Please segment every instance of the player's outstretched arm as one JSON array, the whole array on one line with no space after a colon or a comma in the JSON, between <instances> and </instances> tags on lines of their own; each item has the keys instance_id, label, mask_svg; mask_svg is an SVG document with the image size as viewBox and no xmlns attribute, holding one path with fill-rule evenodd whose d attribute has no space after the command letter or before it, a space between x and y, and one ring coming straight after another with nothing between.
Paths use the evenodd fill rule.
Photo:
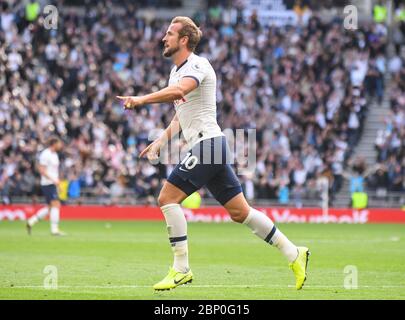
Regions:
<instances>
[{"instance_id":1,"label":"player's outstretched arm","mask_svg":"<svg viewBox=\"0 0 405 320\"><path fill-rule=\"evenodd\" d=\"M163 103L173 102L176 100L182 99L186 95L193 90L197 88L198 84L196 80L190 77L186 77L181 79L177 85L172 85L153 93L147 95L141 96L117 96L118 99L124 102L124 109L133 109L139 106L146 105L144 104Z\"/></svg>"}]
</instances>

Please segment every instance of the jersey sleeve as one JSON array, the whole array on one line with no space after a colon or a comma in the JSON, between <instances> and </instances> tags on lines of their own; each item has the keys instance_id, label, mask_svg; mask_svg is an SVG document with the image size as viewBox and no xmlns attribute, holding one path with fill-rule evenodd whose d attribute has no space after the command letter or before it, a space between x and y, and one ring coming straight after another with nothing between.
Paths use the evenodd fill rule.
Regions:
<instances>
[{"instance_id":1,"label":"jersey sleeve","mask_svg":"<svg viewBox=\"0 0 405 320\"><path fill-rule=\"evenodd\" d=\"M201 61L193 61L187 69L182 77L183 78L189 77L192 78L197 82L198 86L200 85L207 75L207 68L203 62Z\"/></svg>"},{"instance_id":2,"label":"jersey sleeve","mask_svg":"<svg viewBox=\"0 0 405 320\"><path fill-rule=\"evenodd\" d=\"M43 166L45 166L49 163L48 162L47 152L44 152L44 151L40 153L39 160L39 164Z\"/></svg>"}]
</instances>

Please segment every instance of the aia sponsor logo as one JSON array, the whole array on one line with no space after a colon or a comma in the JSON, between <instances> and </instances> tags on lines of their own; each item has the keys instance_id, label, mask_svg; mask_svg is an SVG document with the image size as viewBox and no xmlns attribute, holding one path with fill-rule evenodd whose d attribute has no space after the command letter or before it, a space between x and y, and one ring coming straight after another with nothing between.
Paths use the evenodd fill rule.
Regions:
<instances>
[{"instance_id":1,"label":"aia sponsor logo","mask_svg":"<svg viewBox=\"0 0 405 320\"><path fill-rule=\"evenodd\" d=\"M174 106L177 107L182 104L188 101L183 97L183 98L176 100L173 102Z\"/></svg>"}]
</instances>

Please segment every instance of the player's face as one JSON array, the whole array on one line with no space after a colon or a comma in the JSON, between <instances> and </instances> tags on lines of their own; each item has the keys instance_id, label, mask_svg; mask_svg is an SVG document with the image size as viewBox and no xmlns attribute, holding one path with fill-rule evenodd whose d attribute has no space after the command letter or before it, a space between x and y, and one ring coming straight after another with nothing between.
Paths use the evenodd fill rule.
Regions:
<instances>
[{"instance_id":1,"label":"player's face","mask_svg":"<svg viewBox=\"0 0 405 320\"><path fill-rule=\"evenodd\" d=\"M63 145L62 141L59 141L55 143L54 146L54 151L57 152L61 150L62 150L63 146Z\"/></svg>"},{"instance_id":2,"label":"player's face","mask_svg":"<svg viewBox=\"0 0 405 320\"><path fill-rule=\"evenodd\" d=\"M170 25L163 39L162 40L164 44L163 55L165 57L170 57L178 51L180 50L180 42L178 30L182 27L179 23L175 23Z\"/></svg>"}]
</instances>

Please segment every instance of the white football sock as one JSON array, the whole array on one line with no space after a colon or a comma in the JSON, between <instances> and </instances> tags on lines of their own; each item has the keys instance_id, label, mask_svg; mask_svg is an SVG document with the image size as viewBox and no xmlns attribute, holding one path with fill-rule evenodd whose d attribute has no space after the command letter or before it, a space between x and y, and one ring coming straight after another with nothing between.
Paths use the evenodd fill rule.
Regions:
<instances>
[{"instance_id":1,"label":"white football sock","mask_svg":"<svg viewBox=\"0 0 405 320\"><path fill-rule=\"evenodd\" d=\"M50 217L51 233L55 233L59 232L59 208L55 207L52 207L50 210Z\"/></svg>"},{"instance_id":2,"label":"white football sock","mask_svg":"<svg viewBox=\"0 0 405 320\"><path fill-rule=\"evenodd\" d=\"M247 225L258 237L271 244L278 248L281 252L287 259L289 262L293 262L297 258L298 250L296 246L277 228L269 217L265 214L251 207L249 213L243 224Z\"/></svg>"},{"instance_id":3,"label":"white football sock","mask_svg":"<svg viewBox=\"0 0 405 320\"><path fill-rule=\"evenodd\" d=\"M187 223L182 209L179 204L167 204L167 205L160 207L166 219L167 227L169 238L172 248L174 255L174 260L173 267L176 271L185 273L189 271L188 253L187 234Z\"/></svg>"},{"instance_id":4,"label":"white football sock","mask_svg":"<svg viewBox=\"0 0 405 320\"><path fill-rule=\"evenodd\" d=\"M28 219L28 224L31 226L35 225L39 220L43 220L49 213L49 207L46 206L38 210L37 213Z\"/></svg>"}]
</instances>

